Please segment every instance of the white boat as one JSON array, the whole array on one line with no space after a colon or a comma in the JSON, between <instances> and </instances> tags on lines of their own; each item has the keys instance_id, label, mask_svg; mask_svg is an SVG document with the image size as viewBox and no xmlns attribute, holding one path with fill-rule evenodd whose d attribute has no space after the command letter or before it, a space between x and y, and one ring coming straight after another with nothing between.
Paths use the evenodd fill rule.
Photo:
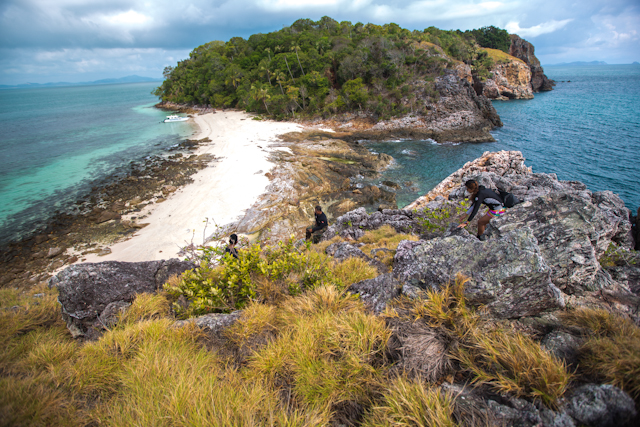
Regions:
<instances>
[{"instance_id":1,"label":"white boat","mask_svg":"<svg viewBox=\"0 0 640 427\"><path fill-rule=\"evenodd\" d=\"M164 123L177 122L181 122L186 121L190 118L188 117L183 117L175 115L170 115L164 120L163 121Z\"/></svg>"}]
</instances>

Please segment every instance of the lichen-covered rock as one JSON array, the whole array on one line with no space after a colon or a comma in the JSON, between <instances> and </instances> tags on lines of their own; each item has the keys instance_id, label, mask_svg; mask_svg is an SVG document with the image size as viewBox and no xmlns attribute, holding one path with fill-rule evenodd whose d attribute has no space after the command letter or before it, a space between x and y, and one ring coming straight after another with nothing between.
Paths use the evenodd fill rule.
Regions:
<instances>
[{"instance_id":1,"label":"lichen-covered rock","mask_svg":"<svg viewBox=\"0 0 640 427\"><path fill-rule=\"evenodd\" d=\"M465 287L465 294L472 304L483 305L497 318L511 318L534 315L547 310L554 310L564 306L563 295L551 281L551 271L544 260L531 230L527 228L521 228L504 235L499 239L484 242L474 239L467 239L456 236L416 242L402 241L399 245L394 259L393 274L401 281L424 288L440 289L441 286L454 281L457 273L461 273L471 278Z\"/></svg>"},{"instance_id":2,"label":"lichen-covered rock","mask_svg":"<svg viewBox=\"0 0 640 427\"><path fill-rule=\"evenodd\" d=\"M541 343L544 348L559 359L564 361L571 365L577 365L580 347L583 343L584 339L562 331L553 331L545 336Z\"/></svg>"},{"instance_id":3,"label":"lichen-covered rock","mask_svg":"<svg viewBox=\"0 0 640 427\"><path fill-rule=\"evenodd\" d=\"M562 408L580 425L604 427L624 427L638 424L631 424L634 422L637 414L633 399L626 393L617 387L610 385L603 385L587 384L575 390L566 398Z\"/></svg>"},{"instance_id":4,"label":"lichen-covered rock","mask_svg":"<svg viewBox=\"0 0 640 427\"><path fill-rule=\"evenodd\" d=\"M379 276L373 279L364 280L351 285L348 289L349 292L359 295L365 306L375 313L379 314L384 311L388 302L401 295L402 289L402 284L396 280L392 273L387 273Z\"/></svg>"},{"instance_id":5,"label":"lichen-covered rock","mask_svg":"<svg viewBox=\"0 0 640 427\"><path fill-rule=\"evenodd\" d=\"M515 426L530 427L573 427L576 425L569 415L564 412L555 412L541 405L536 406L532 403L522 399L513 398L502 404L490 399L487 402L487 410L491 413L491 417L495 423L494 425Z\"/></svg>"},{"instance_id":6,"label":"lichen-covered rock","mask_svg":"<svg viewBox=\"0 0 640 427\"><path fill-rule=\"evenodd\" d=\"M354 246L347 242L339 242L329 245L325 250L327 254L335 258L338 262L349 258L360 258L369 261L372 259L358 248Z\"/></svg>"},{"instance_id":7,"label":"lichen-covered rock","mask_svg":"<svg viewBox=\"0 0 640 427\"><path fill-rule=\"evenodd\" d=\"M138 293L153 293L160 289L171 275L178 275L185 271L194 267L193 263L181 261L177 259L131 263L111 261L99 263L73 264L50 279L49 286L58 288L63 317L74 337L85 336L89 338L94 338L96 334L92 327L102 328L98 318L112 302L131 302Z\"/></svg>"},{"instance_id":8,"label":"lichen-covered rock","mask_svg":"<svg viewBox=\"0 0 640 427\"><path fill-rule=\"evenodd\" d=\"M563 192L549 194L526 202L509 209L506 214L491 221L486 233L489 239L499 238L507 233L526 227L532 231L543 257L552 270L552 282L568 294L582 294L606 288L611 284L611 277L601 269L598 259L609 245L613 237L620 234L619 228L624 219L617 216L617 221L612 221L613 213L612 209L606 216L601 209L584 198L574 194Z\"/></svg>"}]
</instances>

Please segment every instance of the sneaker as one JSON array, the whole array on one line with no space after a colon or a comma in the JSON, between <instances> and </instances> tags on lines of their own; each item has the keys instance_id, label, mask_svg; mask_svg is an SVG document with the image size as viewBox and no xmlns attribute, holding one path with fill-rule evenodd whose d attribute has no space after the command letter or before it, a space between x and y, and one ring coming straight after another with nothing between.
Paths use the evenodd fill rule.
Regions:
<instances>
[{"instance_id":1,"label":"sneaker","mask_svg":"<svg viewBox=\"0 0 640 427\"><path fill-rule=\"evenodd\" d=\"M483 235L477 236L480 241L486 241L487 239L487 237L484 233Z\"/></svg>"}]
</instances>

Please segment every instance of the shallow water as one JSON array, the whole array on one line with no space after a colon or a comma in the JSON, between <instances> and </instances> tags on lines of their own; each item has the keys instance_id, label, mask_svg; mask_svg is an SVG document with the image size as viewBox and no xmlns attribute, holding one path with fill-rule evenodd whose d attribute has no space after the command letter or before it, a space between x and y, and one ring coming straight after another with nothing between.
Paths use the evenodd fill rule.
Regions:
<instances>
[{"instance_id":1,"label":"shallow water","mask_svg":"<svg viewBox=\"0 0 640 427\"><path fill-rule=\"evenodd\" d=\"M158 99L150 93L159 83L137 83L131 84L31 89L0 90L0 121L3 125L0 140L0 242L15 238L41 224L57 210L65 210L80 196L87 193L94 181L106 178L131 162L162 151L192 133L193 126L185 123L160 123L168 114L153 107Z\"/></svg>"}]
</instances>

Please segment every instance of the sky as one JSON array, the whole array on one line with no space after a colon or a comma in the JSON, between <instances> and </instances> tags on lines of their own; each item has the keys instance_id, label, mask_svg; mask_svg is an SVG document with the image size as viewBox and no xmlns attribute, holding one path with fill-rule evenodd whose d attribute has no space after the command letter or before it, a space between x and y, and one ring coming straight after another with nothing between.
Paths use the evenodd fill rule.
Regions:
<instances>
[{"instance_id":1,"label":"sky","mask_svg":"<svg viewBox=\"0 0 640 427\"><path fill-rule=\"evenodd\" d=\"M136 75L161 79L163 68L186 58L195 47L213 40L227 41L232 37L248 38L251 34L275 31L301 18L317 20L325 16L341 21L381 24L393 22L404 28L421 30L431 26L447 30L466 30L492 25L516 34L532 43L543 66L565 62L582 61L604 61L610 64L640 62L640 0L421 0L152 0L0 0L0 84L11 85L24 83L77 82Z\"/></svg>"}]
</instances>

